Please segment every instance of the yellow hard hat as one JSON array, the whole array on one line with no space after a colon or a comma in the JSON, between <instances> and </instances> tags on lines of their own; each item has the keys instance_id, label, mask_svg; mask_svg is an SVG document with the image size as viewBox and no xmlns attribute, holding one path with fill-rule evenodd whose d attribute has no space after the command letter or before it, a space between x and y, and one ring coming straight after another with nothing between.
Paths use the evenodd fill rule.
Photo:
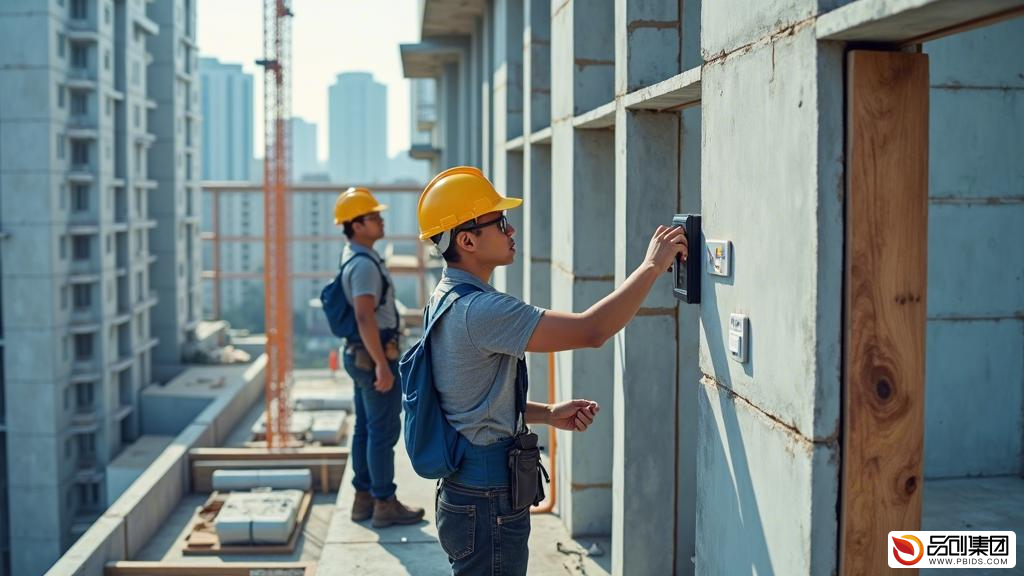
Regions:
<instances>
[{"instance_id":1,"label":"yellow hard hat","mask_svg":"<svg viewBox=\"0 0 1024 576\"><path fill-rule=\"evenodd\" d=\"M380 212L387 209L387 205L381 204L377 201L368 189L351 187L339 195L336 201L334 211L336 225L340 225L361 216L374 212Z\"/></svg>"},{"instance_id":2,"label":"yellow hard hat","mask_svg":"<svg viewBox=\"0 0 1024 576\"><path fill-rule=\"evenodd\" d=\"M426 239L449 230L489 212L502 211L520 206L524 200L515 198L507 198L500 195L478 168L460 166L445 170L434 177L421 194L418 205L418 220L421 234L420 239Z\"/></svg>"}]
</instances>

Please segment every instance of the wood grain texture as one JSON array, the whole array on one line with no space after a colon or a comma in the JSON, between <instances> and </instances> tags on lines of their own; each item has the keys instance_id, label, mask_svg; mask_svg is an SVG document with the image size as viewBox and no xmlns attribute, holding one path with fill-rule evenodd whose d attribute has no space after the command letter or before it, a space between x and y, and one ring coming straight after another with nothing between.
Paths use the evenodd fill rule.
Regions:
<instances>
[{"instance_id":1,"label":"wood grain texture","mask_svg":"<svg viewBox=\"0 0 1024 576\"><path fill-rule=\"evenodd\" d=\"M891 52L853 51L848 54L847 104L847 155L843 437L840 553L841 573L847 576L889 574L887 555L889 530L919 530L921 513L923 449L927 265L928 123L928 55Z\"/></svg>"}]
</instances>

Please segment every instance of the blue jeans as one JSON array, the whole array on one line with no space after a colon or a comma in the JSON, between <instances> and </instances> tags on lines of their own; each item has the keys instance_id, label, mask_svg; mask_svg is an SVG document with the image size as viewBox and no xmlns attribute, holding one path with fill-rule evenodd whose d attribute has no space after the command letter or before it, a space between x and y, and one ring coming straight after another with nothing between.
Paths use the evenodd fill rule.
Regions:
<instances>
[{"instance_id":1,"label":"blue jeans","mask_svg":"<svg viewBox=\"0 0 1024 576\"><path fill-rule=\"evenodd\" d=\"M454 576L517 576L526 575L529 555L528 542L531 529L530 506L515 511L511 505L511 499L508 487L496 488L475 488L444 479L439 487L436 504L436 521L440 544L449 557Z\"/></svg>"},{"instance_id":2,"label":"blue jeans","mask_svg":"<svg viewBox=\"0 0 1024 576\"><path fill-rule=\"evenodd\" d=\"M356 417L350 455L350 463L354 473L352 483L356 490L369 491L375 499L386 499L394 495L396 488L394 481L394 448L399 438L401 427L401 402L402 394L397 360L389 363L395 378L393 387L386 393L377 392L373 386L376 377L374 371L357 368L353 355L344 353L344 367L354 382L354 402Z\"/></svg>"}]
</instances>

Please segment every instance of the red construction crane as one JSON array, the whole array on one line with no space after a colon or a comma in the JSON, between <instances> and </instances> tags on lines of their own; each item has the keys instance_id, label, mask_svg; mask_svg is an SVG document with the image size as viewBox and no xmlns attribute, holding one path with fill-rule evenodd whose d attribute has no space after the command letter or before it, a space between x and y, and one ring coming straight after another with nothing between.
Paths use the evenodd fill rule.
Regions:
<instances>
[{"instance_id":1,"label":"red construction crane","mask_svg":"<svg viewBox=\"0 0 1024 576\"><path fill-rule=\"evenodd\" d=\"M263 0L264 14L264 58L256 63L264 67L264 128L265 132L264 187L265 214L264 243L265 327L267 337L266 352L268 356L265 383L266 439L268 448L285 447L290 444L288 391L291 383L293 334L291 306L288 240L289 218L287 195L290 179L290 83L291 13L289 0Z\"/></svg>"}]
</instances>

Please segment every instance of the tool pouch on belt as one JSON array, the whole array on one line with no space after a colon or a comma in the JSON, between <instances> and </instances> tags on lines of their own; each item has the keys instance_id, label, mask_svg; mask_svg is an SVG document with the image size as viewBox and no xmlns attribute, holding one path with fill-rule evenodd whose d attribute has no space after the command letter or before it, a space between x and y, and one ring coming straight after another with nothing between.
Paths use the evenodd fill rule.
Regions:
<instances>
[{"instance_id":1,"label":"tool pouch on belt","mask_svg":"<svg viewBox=\"0 0 1024 576\"><path fill-rule=\"evenodd\" d=\"M508 456L510 471L510 489L513 508L517 510L530 505L537 505L544 499L545 495L541 478L542 472L545 479L549 481L547 473L541 463L540 450L537 446L538 438L536 434L527 431L516 435Z\"/></svg>"},{"instance_id":2,"label":"tool pouch on belt","mask_svg":"<svg viewBox=\"0 0 1024 576\"><path fill-rule=\"evenodd\" d=\"M355 366L361 370L370 371L374 371L376 366L371 356L362 343L350 343L349 347L354 359ZM386 340L382 338L382 344L386 358L390 361L399 360L400 354L397 336Z\"/></svg>"},{"instance_id":3,"label":"tool pouch on belt","mask_svg":"<svg viewBox=\"0 0 1024 576\"><path fill-rule=\"evenodd\" d=\"M517 366L516 389L517 432L514 438L513 444L508 453L508 462L510 470L510 481L511 503L514 509L518 510L527 506L539 504L545 496L541 478L542 473L545 481L550 481L548 475L541 462L537 435L529 431L525 423L526 397L528 386L528 377L525 360L520 359Z\"/></svg>"}]
</instances>

